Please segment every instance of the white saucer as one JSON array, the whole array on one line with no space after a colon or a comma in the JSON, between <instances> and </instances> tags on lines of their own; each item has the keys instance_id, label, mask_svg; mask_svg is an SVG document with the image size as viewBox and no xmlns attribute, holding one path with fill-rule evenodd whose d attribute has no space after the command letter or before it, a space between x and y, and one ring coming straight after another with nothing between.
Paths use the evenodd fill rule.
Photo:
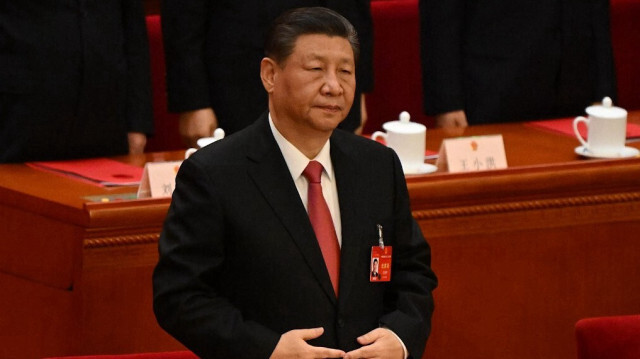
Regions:
<instances>
[{"instance_id":1,"label":"white saucer","mask_svg":"<svg viewBox=\"0 0 640 359\"><path fill-rule=\"evenodd\" d=\"M435 172L438 168L434 165L426 163L424 163L424 164L417 169L417 170L409 172L410 171L405 171L406 176L407 175L415 175L426 174Z\"/></svg>"},{"instance_id":2,"label":"white saucer","mask_svg":"<svg viewBox=\"0 0 640 359\"><path fill-rule=\"evenodd\" d=\"M581 156L592 158L626 158L638 156L640 154L640 150L632 147L624 147L615 153L599 154L589 151L585 146L579 146L575 148L575 153Z\"/></svg>"}]
</instances>

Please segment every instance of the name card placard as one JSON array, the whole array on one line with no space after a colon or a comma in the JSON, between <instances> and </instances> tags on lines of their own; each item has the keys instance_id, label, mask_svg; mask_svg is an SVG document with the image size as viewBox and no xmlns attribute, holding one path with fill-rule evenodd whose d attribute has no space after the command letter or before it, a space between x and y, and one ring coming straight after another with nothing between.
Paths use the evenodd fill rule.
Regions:
<instances>
[{"instance_id":1,"label":"name card placard","mask_svg":"<svg viewBox=\"0 0 640 359\"><path fill-rule=\"evenodd\" d=\"M150 162L145 164L141 181L137 195L138 198L154 198L171 197L172 193L175 188L175 178L182 162L183 161L170 161L168 162Z\"/></svg>"},{"instance_id":2,"label":"name card placard","mask_svg":"<svg viewBox=\"0 0 640 359\"><path fill-rule=\"evenodd\" d=\"M501 135L490 135L488 136L480 136L445 139L440 147L439 158L436 164L439 169L453 173L503 169L507 168L507 163L503 139Z\"/></svg>"}]
</instances>

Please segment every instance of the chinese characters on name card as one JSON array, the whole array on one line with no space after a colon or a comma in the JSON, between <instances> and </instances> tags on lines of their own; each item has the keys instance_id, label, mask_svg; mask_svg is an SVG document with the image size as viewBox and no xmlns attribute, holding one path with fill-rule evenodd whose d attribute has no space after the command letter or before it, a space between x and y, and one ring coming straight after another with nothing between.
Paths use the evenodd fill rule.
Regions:
<instances>
[{"instance_id":1,"label":"chinese characters on name card","mask_svg":"<svg viewBox=\"0 0 640 359\"><path fill-rule=\"evenodd\" d=\"M138 198L146 198L171 197L173 191L175 187L175 178L182 161L172 161L168 162L150 162L145 165L140 186L138 190Z\"/></svg>"},{"instance_id":2,"label":"chinese characters on name card","mask_svg":"<svg viewBox=\"0 0 640 359\"><path fill-rule=\"evenodd\" d=\"M452 173L479 171L501 169L507 168L507 163L504 145L502 135L492 135L488 136L467 137L448 139L444 140L441 146L439 159L437 164L439 168L445 169Z\"/></svg>"}]
</instances>

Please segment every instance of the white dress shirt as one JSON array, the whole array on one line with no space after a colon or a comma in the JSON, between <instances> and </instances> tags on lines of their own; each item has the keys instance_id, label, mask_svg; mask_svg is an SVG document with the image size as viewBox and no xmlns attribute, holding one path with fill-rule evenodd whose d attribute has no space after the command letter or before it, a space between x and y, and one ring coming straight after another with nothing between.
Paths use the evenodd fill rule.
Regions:
<instances>
[{"instance_id":1,"label":"white dress shirt","mask_svg":"<svg viewBox=\"0 0 640 359\"><path fill-rule=\"evenodd\" d=\"M306 210L308 201L308 181L302 174L310 160L281 134L274 125L270 113L269 116L269 121L272 132L284 158ZM336 183L330 155L330 141L327 141L317 156L313 160L320 162L324 168L321 178L321 183L323 195L331 214L339 244L341 247L342 240L340 210Z\"/></svg>"}]
</instances>

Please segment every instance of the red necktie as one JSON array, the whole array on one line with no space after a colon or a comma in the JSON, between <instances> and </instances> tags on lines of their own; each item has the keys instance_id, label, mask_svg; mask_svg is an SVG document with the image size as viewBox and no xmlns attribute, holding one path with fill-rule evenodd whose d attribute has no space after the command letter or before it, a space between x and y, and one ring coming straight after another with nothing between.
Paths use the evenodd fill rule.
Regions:
<instances>
[{"instance_id":1,"label":"red necktie","mask_svg":"<svg viewBox=\"0 0 640 359\"><path fill-rule=\"evenodd\" d=\"M303 174L309 182L308 191L308 214L325 261L336 296L338 295L338 289L340 265L340 249L333 221L328 207L322 193L321 180L321 175L324 167L317 161L310 161Z\"/></svg>"}]
</instances>

